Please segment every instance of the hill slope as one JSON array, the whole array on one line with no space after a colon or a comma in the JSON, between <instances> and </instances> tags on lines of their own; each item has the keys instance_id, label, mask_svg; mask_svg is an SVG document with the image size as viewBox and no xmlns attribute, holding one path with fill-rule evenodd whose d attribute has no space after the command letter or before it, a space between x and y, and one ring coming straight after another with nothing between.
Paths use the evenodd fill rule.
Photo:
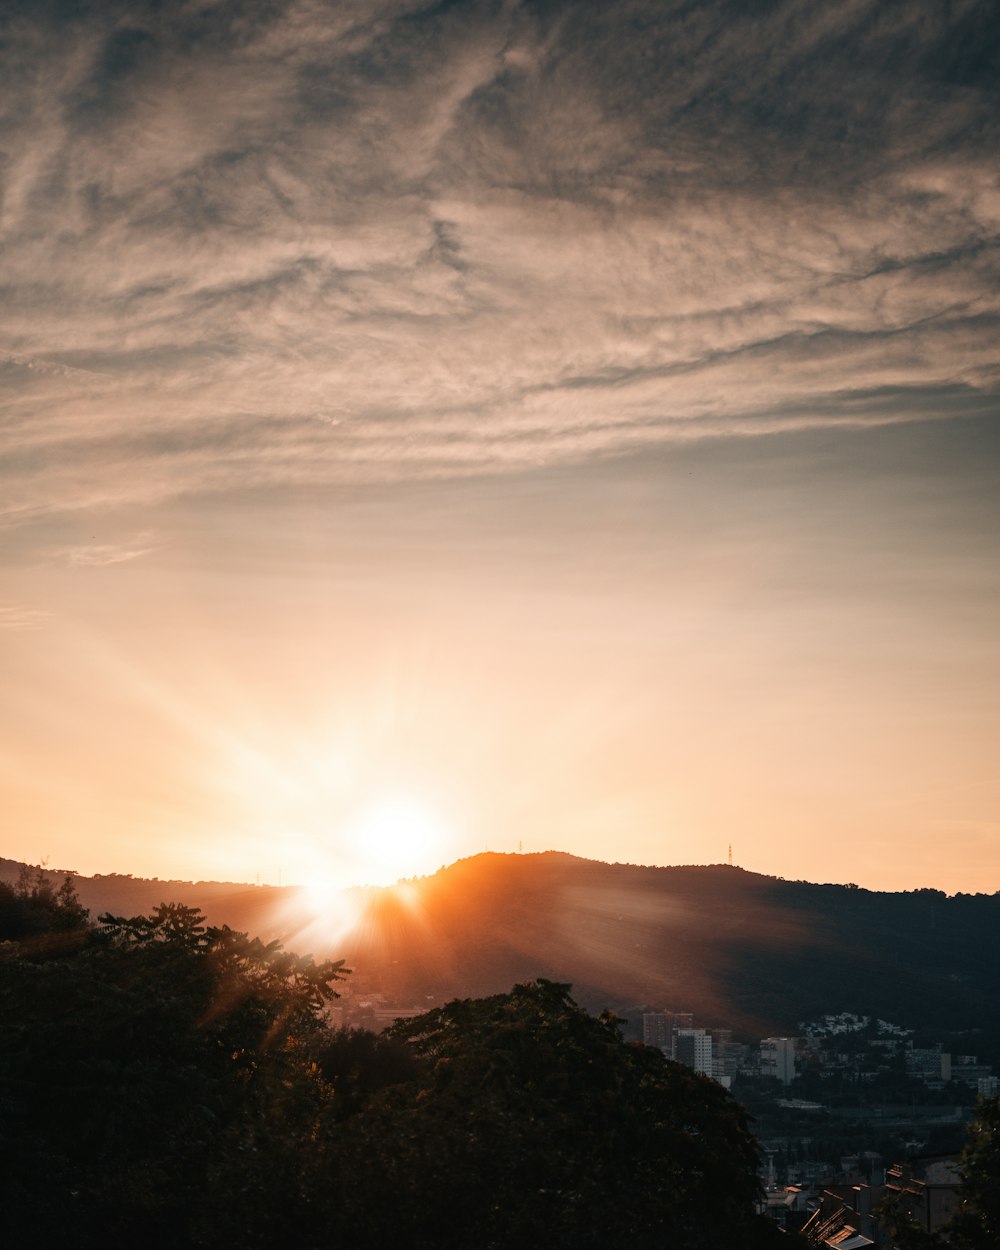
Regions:
<instances>
[{"instance_id":1,"label":"hill slope","mask_svg":"<svg viewBox=\"0 0 1000 1250\"><path fill-rule=\"evenodd\" d=\"M490 992L515 980L539 975L572 981L580 998L592 1005L648 1004L695 1012L701 1021L748 1029L794 1029L798 1021L845 1009L917 1026L995 1029L1000 1023L997 1005L1000 977L992 946L1000 933L1000 895L947 897L938 892L876 893L851 887L788 882L725 866L656 868L606 864L549 853L525 856L483 855L459 862L414 885L411 896L383 892L372 903L378 922L349 942L345 954L359 966L377 966L384 982L434 995Z\"/></svg>"},{"instance_id":2,"label":"hill slope","mask_svg":"<svg viewBox=\"0 0 1000 1250\"><path fill-rule=\"evenodd\" d=\"M80 899L95 915L104 910L134 914L167 900L197 904L213 922L281 939L291 946L346 958L359 977L399 1003L494 993L537 975L572 983L580 1000L593 1007L646 1005L694 1012L702 1023L731 1025L749 1033L794 1029L798 1021L848 1009L918 1027L1000 1031L1000 963L993 954L1000 927L1000 894L948 897L940 892L876 893L854 887L789 882L726 866L653 868L601 863L552 852L533 855L481 854L396 888L344 892L359 920L324 950L315 930L294 916L296 891L213 882L162 882L115 876L74 878ZM13 878L19 865L0 860L0 877Z\"/></svg>"}]
</instances>

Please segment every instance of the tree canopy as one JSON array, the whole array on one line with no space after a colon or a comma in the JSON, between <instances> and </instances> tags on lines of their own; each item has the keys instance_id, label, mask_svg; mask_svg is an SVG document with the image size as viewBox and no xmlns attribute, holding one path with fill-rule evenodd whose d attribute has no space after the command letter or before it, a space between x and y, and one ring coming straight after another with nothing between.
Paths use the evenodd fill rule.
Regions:
<instances>
[{"instance_id":1,"label":"tree canopy","mask_svg":"<svg viewBox=\"0 0 1000 1250\"><path fill-rule=\"evenodd\" d=\"M248 1250L319 1250L349 1242L359 1250L400 1242L416 1250L506 1250L541 1239L551 1246L705 1249L768 1246L779 1234L755 1212L757 1152L744 1112L720 1086L649 1049L624 1042L615 1018L591 1016L573 1001L568 986L539 979L490 998L457 1000L380 1034L329 1029L323 1011L345 970L339 962L317 962L227 928L211 928L195 908L166 902L144 917L104 916L91 928L75 909L71 884L63 892L27 882L15 899L17 931L0 946L0 1203L7 1233L20 1243L95 1247L118 1243L177 1248L237 1245ZM72 932L73 942L42 943L45 913L51 932Z\"/></svg>"},{"instance_id":2,"label":"tree canopy","mask_svg":"<svg viewBox=\"0 0 1000 1250\"><path fill-rule=\"evenodd\" d=\"M401 1225L412 1247L520 1247L540 1237L552 1246L671 1246L681 1250L770 1244L775 1230L755 1214L757 1150L742 1110L720 1085L664 1058L658 1050L624 1042L614 1018L590 1016L572 1001L568 986L538 980L488 998L456 1001L389 1029L389 1038L408 1043L420 1062L414 1078L390 1088L342 1126L341 1136L327 1144L318 1166L337 1178L336 1195L350 1194L352 1239L361 1246L384 1246Z\"/></svg>"},{"instance_id":3,"label":"tree canopy","mask_svg":"<svg viewBox=\"0 0 1000 1250\"><path fill-rule=\"evenodd\" d=\"M0 942L17 941L23 951L63 949L74 944L74 939L87 930L88 911L78 902L71 877L67 875L57 887L50 874L40 867L23 866L16 884L0 881Z\"/></svg>"},{"instance_id":4,"label":"tree canopy","mask_svg":"<svg viewBox=\"0 0 1000 1250\"><path fill-rule=\"evenodd\" d=\"M7 1231L42 1245L61 1245L71 1231L75 1246L134 1244L284 1246L286 1192L295 1192L302 1144L313 1130L328 1094L309 1057L309 1047L322 1030L320 1008L344 970L338 963L316 963L226 929L206 928L197 910L165 903L149 917L106 917L73 948L39 948L34 939L0 947L0 1172Z\"/></svg>"}]
</instances>

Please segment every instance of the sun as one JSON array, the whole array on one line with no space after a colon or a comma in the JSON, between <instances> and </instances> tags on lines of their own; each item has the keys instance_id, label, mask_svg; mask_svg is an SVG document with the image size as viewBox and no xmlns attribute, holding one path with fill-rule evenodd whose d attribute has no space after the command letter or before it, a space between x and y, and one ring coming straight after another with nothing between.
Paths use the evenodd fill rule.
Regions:
<instances>
[{"instance_id":1,"label":"sun","mask_svg":"<svg viewBox=\"0 0 1000 1250\"><path fill-rule=\"evenodd\" d=\"M435 859L444 849L448 841L448 833L442 820L430 805L415 797L406 795L390 795L374 800L361 809L346 831L346 839L353 858L371 879L369 884L386 884L407 876L424 874L433 870Z\"/></svg>"},{"instance_id":2,"label":"sun","mask_svg":"<svg viewBox=\"0 0 1000 1250\"><path fill-rule=\"evenodd\" d=\"M433 873L447 855L452 832L432 804L408 794L393 793L363 801L331 841L328 837L325 852L316 847L303 859L301 883L289 900L282 918L284 925L300 943L326 949L344 940L344 936L365 923L364 892L353 891L350 886L386 887L399 886L405 878Z\"/></svg>"}]
</instances>

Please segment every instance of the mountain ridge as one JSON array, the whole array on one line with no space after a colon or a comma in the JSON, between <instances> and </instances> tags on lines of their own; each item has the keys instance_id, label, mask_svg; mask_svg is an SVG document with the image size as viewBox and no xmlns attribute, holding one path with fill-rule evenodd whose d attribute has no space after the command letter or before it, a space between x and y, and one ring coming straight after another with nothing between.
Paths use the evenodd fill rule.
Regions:
<instances>
[{"instance_id":1,"label":"mountain ridge","mask_svg":"<svg viewBox=\"0 0 1000 1250\"><path fill-rule=\"evenodd\" d=\"M527 854L480 853L392 887L357 887L341 892L335 903L349 905L355 920L329 937L294 911L301 894L294 888L219 882L181 882L118 876L72 876L81 901L95 916L104 911L134 914L170 900L200 907L211 924L226 924L301 949L346 958L358 981L393 1002L411 1003L495 993L538 976L573 983L576 996L589 1007L632 1011L641 1006L693 1012L699 1024L730 1027L746 1035L795 1030L799 1021L845 1010L890 1019L909 1027L1000 1032L1000 973L992 956L1000 925L1000 894L949 895L933 890L889 892L776 878L728 865L650 866L606 863L552 851ZM16 879L19 862L0 859L0 879Z\"/></svg>"}]
</instances>

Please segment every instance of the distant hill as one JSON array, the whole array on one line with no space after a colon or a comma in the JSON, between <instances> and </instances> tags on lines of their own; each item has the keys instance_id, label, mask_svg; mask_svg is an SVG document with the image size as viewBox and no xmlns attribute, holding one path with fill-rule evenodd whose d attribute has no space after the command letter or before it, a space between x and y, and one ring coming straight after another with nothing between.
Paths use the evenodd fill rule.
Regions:
<instances>
[{"instance_id":1,"label":"distant hill","mask_svg":"<svg viewBox=\"0 0 1000 1250\"><path fill-rule=\"evenodd\" d=\"M1000 964L994 953L1000 933L1000 895L947 897L941 892L878 893L852 887L789 882L726 866L652 868L588 861L557 853L534 855L478 855L415 883L411 891L372 896L373 925L348 943L344 954L359 967L376 966L385 984L416 988L432 996L491 992L514 981L540 975L572 982L580 999L592 1006L651 1006L694 1011L700 1023L726 1025L757 1034L762 1029L794 1030L798 1021L847 1010L920 1026L957 1030L1000 1027Z\"/></svg>"},{"instance_id":2,"label":"distant hill","mask_svg":"<svg viewBox=\"0 0 1000 1250\"><path fill-rule=\"evenodd\" d=\"M161 902L178 902L199 907L212 923L255 933L274 932L272 917L275 902L294 893L291 889L228 882L149 879L119 873L101 874L90 877L66 869L46 869L46 875L58 883L68 874L72 876L77 895L94 919L106 912L129 916L148 913ZM15 883L26 865L18 861L0 858L0 880Z\"/></svg>"},{"instance_id":3,"label":"distant hill","mask_svg":"<svg viewBox=\"0 0 1000 1250\"><path fill-rule=\"evenodd\" d=\"M689 1009L705 1025L729 1025L748 1035L794 1030L798 1022L829 1012L854 1011L915 1027L1000 1034L1000 966L995 947L1000 934L1000 894L947 896L938 891L874 892L854 887L784 881L723 865L661 868L595 862L549 851L531 855L480 854L395 888L346 891L343 899L361 919L328 949L293 917L295 890L214 882L152 881L122 876L74 877L78 895L94 916L104 910L135 915L167 900L198 905L213 922L281 939L292 947L346 958L361 984L374 985L399 1004L497 992L536 975L573 983L576 996L590 1007ZM21 865L0 859L0 878L14 879Z\"/></svg>"}]
</instances>

